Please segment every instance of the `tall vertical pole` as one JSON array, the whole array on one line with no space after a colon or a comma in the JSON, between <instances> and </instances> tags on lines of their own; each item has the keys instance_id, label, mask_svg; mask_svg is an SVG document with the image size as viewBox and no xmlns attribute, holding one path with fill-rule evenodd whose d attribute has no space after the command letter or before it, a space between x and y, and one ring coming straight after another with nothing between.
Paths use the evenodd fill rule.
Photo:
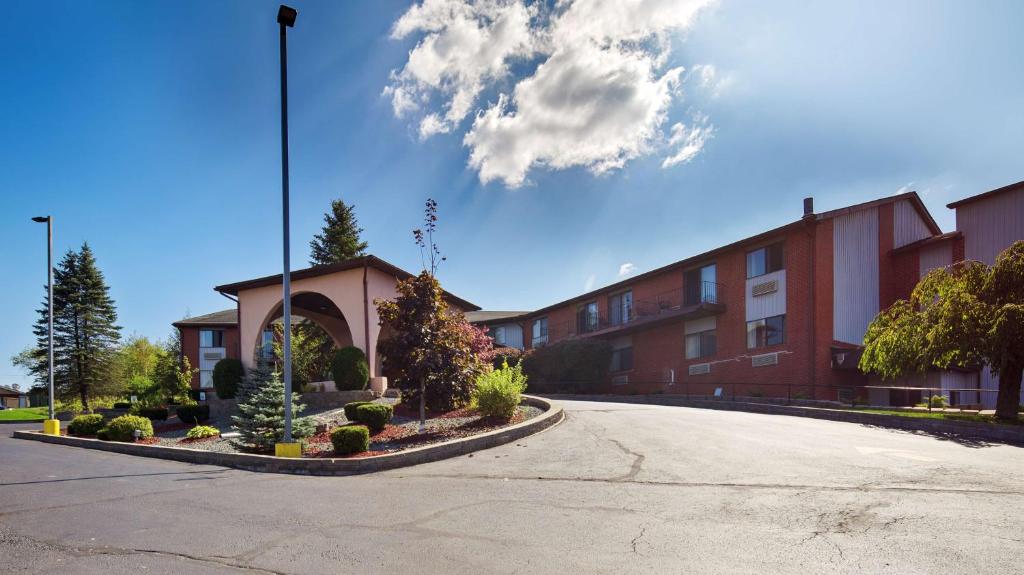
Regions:
<instances>
[{"instance_id":1,"label":"tall vertical pole","mask_svg":"<svg viewBox=\"0 0 1024 575\"><path fill-rule=\"evenodd\" d=\"M280 62L282 159L283 253L283 339L284 417L284 443L292 443L292 384L290 272L289 189L289 165L288 152L287 57L286 24L280 22Z\"/></svg>"},{"instance_id":2,"label":"tall vertical pole","mask_svg":"<svg viewBox=\"0 0 1024 575\"><path fill-rule=\"evenodd\" d=\"M48 334L49 341L48 352L48 358L49 402L48 415L50 420L55 420L54 373L54 353L53 300L53 266L52 262L53 244L53 235L52 231L53 221L53 217L51 214L47 219L48 247Z\"/></svg>"}]
</instances>

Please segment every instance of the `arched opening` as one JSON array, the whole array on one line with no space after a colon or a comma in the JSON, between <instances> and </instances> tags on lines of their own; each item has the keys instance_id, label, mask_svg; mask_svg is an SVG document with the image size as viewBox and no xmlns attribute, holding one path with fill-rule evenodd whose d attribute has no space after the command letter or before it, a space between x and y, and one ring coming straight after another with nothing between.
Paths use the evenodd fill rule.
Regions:
<instances>
[{"instance_id":1,"label":"arched opening","mask_svg":"<svg viewBox=\"0 0 1024 575\"><path fill-rule=\"evenodd\" d=\"M394 385L395 378L393 370L389 369L387 359L381 350L382 343L386 341L393 336L394 332L390 325L385 325L380 328L378 336L376 350L375 372L373 376L382 376L388 379L389 385Z\"/></svg>"},{"instance_id":2,"label":"arched opening","mask_svg":"<svg viewBox=\"0 0 1024 575\"><path fill-rule=\"evenodd\" d=\"M353 345L352 331L344 315L331 299L317 292L301 292L292 295L292 364L293 382L297 389L309 388L304 391L332 390L334 385L330 381L330 360L334 351L340 348ZM253 350L255 362L279 366L281 361L281 344L283 340L283 302L279 302L263 321L260 328L260 335Z\"/></svg>"}]
</instances>

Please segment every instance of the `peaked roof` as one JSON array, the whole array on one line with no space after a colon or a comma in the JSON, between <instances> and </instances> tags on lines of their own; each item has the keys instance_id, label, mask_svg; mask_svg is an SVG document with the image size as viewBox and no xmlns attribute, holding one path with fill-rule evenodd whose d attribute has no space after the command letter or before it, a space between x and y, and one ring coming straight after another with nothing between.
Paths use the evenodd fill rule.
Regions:
<instances>
[{"instance_id":1,"label":"peaked roof","mask_svg":"<svg viewBox=\"0 0 1024 575\"><path fill-rule=\"evenodd\" d=\"M219 311L195 317L187 318L171 324L176 327L209 326L216 326L237 325L238 321L237 307L225 310Z\"/></svg>"},{"instance_id":2,"label":"peaked roof","mask_svg":"<svg viewBox=\"0 0 1024 575\"><path fill-rule=\"evenodd\" d=\"M1020 189L1024 189L1024 180L1011 184L986 192L972 196L947 204L947 208L951 209L955 209L963 205L1004 193Z\"/></svg>"},{"instance_id":3,"label":"peaked roof","mask_svg":"<svg viewBox=\"0 0 1024 575\"><path fill-rule=\"evenodd\" d=\"M294 281L364 267L372 267L382 272L403 280L413 277L411 273L372 255L368 255L337 263L306 268L290 272L290 279ZM283 274L274 275L217 286L213 289L219 292L237 296L239 291L272 285L277 285L282 282ZM480 307L444 290L445 298L467 311L478 311Z\"/></svg>"},{"instance_id":4,"label":"peaked roof","mask_svg":"<svg viewBox=\"0 0 1024 575\"><path fill-rule=\"evenodd\" d=\"M5 386L0 385L0 394L9 394L26 395L26 392L21 391Z\"/></svg>"}]
</instances>

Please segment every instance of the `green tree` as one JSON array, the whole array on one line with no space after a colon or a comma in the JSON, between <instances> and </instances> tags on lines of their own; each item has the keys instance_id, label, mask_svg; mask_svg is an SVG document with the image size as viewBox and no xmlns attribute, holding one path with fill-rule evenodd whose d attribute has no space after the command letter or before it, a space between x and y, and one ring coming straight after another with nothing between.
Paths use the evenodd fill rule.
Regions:
<instances>
[{"instance_id":1,"label":"green tree","mask_svg":"<svg viewBox=\"0 0 1024 575\"><path fill-rule=\"evenodd\" d=\"M1024 241L1018 241L998 256L993 266L971 261L931 271L916 286L909 301L899 301L876 317L870 325L865 336L865 349L860 362L861 371L877 373L888 380L926 371L930 368L946 369L952 367L974 369L986 363L1000 378L996 414L1001 419L1017 419L1022 373L1024 369Z\"/></svg>"},{"instance_id":2,"label":"green tree","mask_svg":"<svg viewBox=\"0 0 1024 575\"><path fill-rule=\"evenodd\" d=\"M54 317L54 378L55 394L61 399L68 400L76 397L81 401L83 410L90 410L89 398L100 394L121 392L120 383L112 378L120 336L115 305L90 247L85 243L78 252L70 249L54 269L53 303ZM41 385L47 382L48 313L50 302L45 298L33 331L38 343L31 354L15 356L15 363L27 368Z\"/></svg>"},{"instance_id":3,"label":"green tree","mask_svg":"<svg viewBox=\"0 0 1024 575\"><path fill-rule=\"evenodd\" d=\"M158 342L154 343L144 336L133 335L118 349L115 360L113 377L120 387L126 385L140 376L152 380L158 365L166 353L165 349Z\"/></svg>"},{"instance_id":4,"label":"green tree","mask_svg":"<svg viewBox=\"0 0 1024 575\"><path fill-rule=\"evenodd\" d=\"M265 376L265 372L258 372L250 375L258 379L243 386L244 394L240 399L238 406L238 415L232 416L233 426L241 435L239 444L260 451L266 451L282 440L284 432L284 386L279 374L274 371L267 380L259 381ZM293 419L292 436L298 439L312 435L315 425L309 417ZM292 414L297 415L304 410L299 394L292 394Z\"/></svg>"},{"instance_id":5,"label":"green tree","mask_svg":"<svg viewBox=\"0 0 1024 575\"><path fill-rule=\"evenodd\" d=\"M291 339L292 349L292 361L293 379L298 389L314 381L322 381L328 378L329 367L335 348L334 341L324 329L314 322L305 319L293 326ZM278 323L273 325L274 335L273 343L274 361L277 366L283 365L283 324Z\"/></svg>"},{"instance_id":6,"label":"green tree","mask_svg":"<svg viewBox=\"0 0 1024 575\"><path fill-rule=\"evenodd\" d=\"M311 252L310 265L323 265L336 263L365 255L368 246L367 242L361 240L360 234L364 230L358 226L358 222L354 212L354 207L346 204L341 199L332 201L331 211L324 214L324 224L321 233L316 234L310 243Z\"/></svg>"}]
</instances>

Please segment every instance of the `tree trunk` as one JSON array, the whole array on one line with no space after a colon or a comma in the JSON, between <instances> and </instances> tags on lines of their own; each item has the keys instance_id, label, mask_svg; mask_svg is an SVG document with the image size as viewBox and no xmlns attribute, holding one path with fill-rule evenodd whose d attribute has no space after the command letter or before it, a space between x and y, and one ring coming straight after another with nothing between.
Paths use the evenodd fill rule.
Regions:
<instances>
[{"instance_id":1,"label":"tree trunk","mask_svg":"<svg viewBox=\"0 0 1024 575\"><path fill-rule=\"evenodd\" d=\"M420 403L419 407L420 417L420 429L423 430L425 423L425 382L421 379L420 390Z\"/></svg>"},{"instance_id":2,"label":"tree trunk","mask_svg":"<svg viewBox=\"0 0 1024 575\"><path fill-rule=\"evenodd\" d=\"M1020 406L1021 377L1024 370L1024 364L1007 362L1000 369L996 416L1000 419L1017 420Z\"/></svg>"}]
</instances>

